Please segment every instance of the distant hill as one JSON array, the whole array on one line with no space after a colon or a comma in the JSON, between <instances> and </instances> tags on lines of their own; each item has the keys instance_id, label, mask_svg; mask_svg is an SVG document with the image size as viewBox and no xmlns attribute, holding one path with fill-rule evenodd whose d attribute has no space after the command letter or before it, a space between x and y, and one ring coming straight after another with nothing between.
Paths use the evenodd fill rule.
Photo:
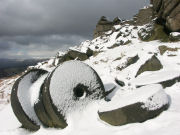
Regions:
<instances>
[{"instance_id":1,"label":"distant hill","mask_svg":"<svg viewBox=\"0 0 180 135\"><path fill-rule=\"evenodd\" d=\"M0 59L0 78L8 77L18 74L22 72L29 66L35 65L39 62L41 62L47 59L28 59L24 60L16 59Z\"/></svg>"}]
</instances>

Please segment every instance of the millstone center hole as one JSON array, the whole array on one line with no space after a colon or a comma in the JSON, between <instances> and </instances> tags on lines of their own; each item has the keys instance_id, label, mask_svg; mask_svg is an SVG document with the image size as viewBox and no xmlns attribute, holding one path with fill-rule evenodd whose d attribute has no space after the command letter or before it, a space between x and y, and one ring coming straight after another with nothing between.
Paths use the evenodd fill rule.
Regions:
<instances>
[{"instance_id":1,"label":"millstone center hole","mask_svg":"<svg viewBox=\"0 0 180 135\"><path fill-rule=\"evenodd\" d=\"M81 84L79 84L73 89L74 95L75 97L79 98L83 96L87 90L87 87Z\"/></svg>"}]
</instances>

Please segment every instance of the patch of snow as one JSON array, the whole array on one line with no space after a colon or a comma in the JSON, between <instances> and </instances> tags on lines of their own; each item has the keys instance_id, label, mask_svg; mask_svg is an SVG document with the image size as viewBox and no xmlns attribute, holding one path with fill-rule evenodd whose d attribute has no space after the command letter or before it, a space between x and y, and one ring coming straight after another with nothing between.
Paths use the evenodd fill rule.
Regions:
<instances>
[{"instance_id":1,"label":"patch of snow","mask_svg":"<svg viewBox=\"0 0 180 135\"><path fill-rule=\"evenodd\" d=\"M7 105L6 105L4 109L1 111L0 112L0 134L2 135L2 132L5 132L6 130L6 132L17 129L18 128L22 125L21 124L17 119L13 112L12 108L10 104L9 104Z\"/></svg>"},{"instance_id":2,"label":"patch of snow","mask_svg":"<svg viewBox=\"0 0 180 135\"><path fill-rule=\"evenodd\" d=\"M21 81L20 82L18 86L18 88L17 95L20 103L24 111L29 117L29 118L37 124L39 125L40 123L39 119L38 119L34 110L34 105L38 100L40 89L41 86L47 75L48 74L43 75L34 82L32 82L33 77L35 77L37 73L35 72L30 73L32 72L28 73L30 74L25 75Z\"/></svg>"},{"instance_id":3,"label":"patch of snow","mask_svg":"<svg viewBox=\"0 0 180 135\"><path fill-rule=\"evenodd\" d=\"M161 90L159 91L153 95L151 96L153 97L148 98L148 99L144 104L143 106L142 104L142 108L145 108L149 110L156 110L164 106L165 105L169 104L170 101L169 100L168 95L163 91L165 90Z\"/></svg>"},{"instance_id":4,"label":"patch of snow","mask_svg":"<svg viewBox=\"0 0 180 135\"><path fill-rule=\"evenodd\" d=\"M141 87L142 88L135 89L128 91L117 91L113 98L112 98L110 102L102 102L102 103L101 107L102 106L99 111L101 112L108 111L116 109L132 104L139 102L140 102L144 103L148 101L148 97L149 98L160 91L162 91L162 87L161 85L157 84L152 84L154 85L149 85ZM164 92L160 93L162 94Z\"/></svg>"},{"instance_id":5,"label":"patch of snow","mask_svg":"<svg viewBox=\"0 0 180 135\"><path fill-rule=\"evenodd\" d=\"M179 71L177 70L173 71L175 70L164 70L166 71L161 71L149 72L149 74L147 75L143 75L139 76L136 78L132 80L132 83L136 85L144 85L156 83L162 82L164 81L173 79L177 77L180 77L180 69Z\"/></svg>"},{"instance_id":6,"label":"patch of snow","mask_svg":"<svg viewBox=\"0 0 180 135\"><path fill-rule=\"evenodd\" d=\"M171 36L176 37L180 36L180 32L171 32L170 34Z\"/></svg>"}]
</instances>

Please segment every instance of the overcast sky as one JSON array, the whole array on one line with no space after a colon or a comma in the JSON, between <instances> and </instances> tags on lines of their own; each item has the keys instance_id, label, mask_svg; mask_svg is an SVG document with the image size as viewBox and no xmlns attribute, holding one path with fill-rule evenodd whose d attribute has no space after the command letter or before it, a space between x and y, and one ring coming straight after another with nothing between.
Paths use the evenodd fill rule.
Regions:
<instances>
[{"instance_id":1,"label":"overcast sky","mask_svg":"<svg viewBox=\"0 0 180 135\"><path fill-rule=\"evenodd\" d=\"M88 39L92 39L93 32L95 28L97 22L101 16L105 16L111 20L117 16L123 19L129 19L138 12L138 9L143 7L149 3L149 0L0 0L0 58L22 58L43 57L47 57L54 56L56 52L62 50L66 50L70 46L79 45L83 41Z\"/></svg>"}]
</instances>

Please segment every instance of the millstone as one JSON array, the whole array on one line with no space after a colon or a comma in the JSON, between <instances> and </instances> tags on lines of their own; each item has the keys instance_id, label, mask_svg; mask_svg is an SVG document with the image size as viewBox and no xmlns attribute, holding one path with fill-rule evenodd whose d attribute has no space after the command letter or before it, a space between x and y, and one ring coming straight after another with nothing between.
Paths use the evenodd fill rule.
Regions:
<instances>
[{"instance_id":1,"label":"millstone","mask_svg":"<svg viewBox=\"0 0 180 135\"><path fill-rule=\"evenodd\" d=\"M39 78L48 73L44 70L35 69L30 71L29 71L23 75L18 79L16 81L12 89L11 96L11 105L14 112L18 120L21 122L22 126L23 127L34 131L39 129L40 127L38 120L33 119L28 113L27 115L27 111L29 108L30 112L33 112L33 106L30 106L31 99L30 96L31 96L30 94L32 89L30 89L31 85L36 82ZM27 93L26 95L22 95L20 94L25 94L23 93ZM25 106L25 104L28 104L28 106ZM24 97L24 102L23 100ZM35 115L35 112L34 113Z\"/></svg>"},{"instance_id":2,"label":"millstone","mask_svg":"<svg viewBox=\"0 0 180 135\"><path fill-rule=\"evenodd\" d=\"M60 65L46 78L42 91L42 100L45 109L52 120L54 126L56 127L65 128L67 125L65 118L67 114L76 109L79 109L94 100L97 100L102 98L105 97L105 92L103 84L100 78L96 72L96 71L86 64L83 63L79 61L67 61Z\"/></svg>"},{"instance_id":3,"label":"millstone","mask_svg":"<svg viewBox=\"0 0 180 135\"><path fill-rule=\"evenodd\" d=\"M24 128L35 131L39 129L41 124L46 127L64 128L68 125L66 121L66 117L68 113L70 113L75 110L81 109L91 102L95 100L101 99L105 97L105 90L102 82L96 71L86 64L79 61L69 61L63 63L57 67L50 73L46 71L38 69L34 69L26 73L17 80L14 85L11 95L11 104L14 112L16 116L21 123Z\"/></svg>"}]
</instances>

